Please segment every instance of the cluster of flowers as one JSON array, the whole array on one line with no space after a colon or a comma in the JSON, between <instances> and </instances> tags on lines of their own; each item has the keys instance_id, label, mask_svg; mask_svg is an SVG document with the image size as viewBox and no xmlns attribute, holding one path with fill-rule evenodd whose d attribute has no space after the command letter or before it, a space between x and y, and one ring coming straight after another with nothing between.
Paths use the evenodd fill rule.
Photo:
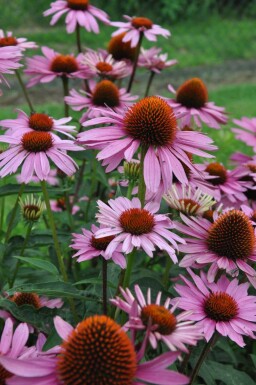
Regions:
<instances>
[{"instance_id":1,"label":"cluster of flowers","mask_svg":"<svg viewBox=\"0 0 256 385\"><path fill-rule=\"evenodd\" d=\"M67 152L97 150L97 158L107 172L119 172L118 183L128 195L98 201L98 211L95 216L99 224L73 234L71 248L77 252L72 257L79 263L100 258L105 262L112 261L122 269L116 295L108 305L116 309L115 319L106 314L88 316L74 327L56 315L53 323L62 342L50 350L43 349L47 337L41 332L33 346L28 335L37 333L31 324L21 323L13 330L18 321L11 313L1 311L0 316L5 319L0 345L0 382L7 385L56 385L101 384L112 385L173 384L180 385L189 383L189 376L167 369L175 360L188 353L188 345L195 345L203 339L212 344L217 334L228 337L241 347L246 346L243 337L255 339L256 323L256 297L248 294L250 286L256 288L256 273L252 263L256 261L255 235L256 217L255 195L256 183L256 156L235 153L231 159L236 167L230 170L218 162L195 163L192 157L215 158L210 152L217 149L208 135L201 132L202 126L219 130L227 121L225 109L209 101L207 87L200 78L186 80L176 91L171 84L167 88L174 96L148 96L153 78L178 62L167 58L157 46L146 50L142 47L143 40L156 41L158 35L168 37L170 33L146 17L125 17L126 22L111 22L105 12L90 4L89 0L56 0L43 15L52 15L51 26L64 15L68 34L77 31L78 56L61 54L48 47L42 47L42 54L27 59L25 73L29 78L27 88L60 79L64 87L65 118L56 119L30 106L30 115L19 109L17 119L0 120L0 125L5 132L0 138L9 147L0 154L0 177L21 172L16 176L20 184L46 182L51 185L58 185L63 176L73 176L79 167ZM135 254L151 257L167 254L171 261L184 269L174 287L179 296L168 296L162 304L160 291L154 301L149 287L145 294L138 285L128 288ZM18 73L26 48L37 48L36 44L0 31L0 82L4 80L3 74ZM98 20L117 29L113 34L107 50L81 50L80 27L90 32L99 33ZM238 139L256 150L256 119L245 118L233 121L238 128L232 129ZM18 305L29 304L37 309L44 306L60 308L64 305L60 299L39 298L35 293L17 293L8 299ZM85 201L90 205L91 197L76 195L80 192L75 188L68 200L61 198L50 203L53 211L67 211L74 216L80 209L79 203ZM131 94L135 72L139 66L149 71L149 80L144 98ZM45 205L32 199L20 204L27 220L37 221ZM70 124L69 108L79 112L80 129L76 137L76 126ZM81 90L69 89L69 79L81 79ZM172 215L160 213L160 205L171 211ZM84 166L81 164L77 178L83 179ZM148 359L147 349L153 349L154 359ZM160 354L157 348L160 343L165 352ZM167 270L167 289L171 279Z\"/></svg>"}]
</instances>

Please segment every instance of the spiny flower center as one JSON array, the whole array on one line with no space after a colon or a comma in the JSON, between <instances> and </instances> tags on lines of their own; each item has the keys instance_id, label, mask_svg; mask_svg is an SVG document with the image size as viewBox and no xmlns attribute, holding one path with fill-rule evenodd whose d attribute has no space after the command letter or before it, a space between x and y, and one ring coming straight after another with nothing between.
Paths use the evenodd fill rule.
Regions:
<instances>
[{"instance_id":1,"label":"spiny flower center","mask_svg":"<svg viewBox=\"0 0 256 385\"><path fill-rule=\"evenodd\" d=\"M215 293L211 293L204 303L204 309L208 317L216 321L222 321L227 322L236 317L238 313L238 306L236 302L229 294L222 292L219 292Z\"/></svg>"},{"instance_id":2,"label":"spiny flower center","mask_svg":"<svg viewBox=\"0 0 256 385\"><path fill-rule=\"evenodd\" d=\"M116 36L112 37L108 45L108 52L112 55L115 60L119 61L124 59L128 59L129 60L134 61L136 53L136 47L132 48L131 46L131 42L123 42L122 40L126 34L125 32L120 34Z\"/></svg>"},{"instance_id":3,"label":"spiny flower center","mask_svg":"<svg viewBox=\"0 0 256 385\"><path fill-rule=\"evenodd\" d=\"M103 73L112 71L113 67L108 63L104 62L100 62L98 63L97 63L96 67L99 71Z\"/></svg>"},{"instance_id":4,"label":"spiny flower center","mask_svg":"<svg viewBox=\"0 0 256 385\"><path fill-rule=\"evenodd\" d=\"M115 107L119 106L119 91L116 85L112 82L108 80L103 80L97 84L93 92L92 97L93 104L97 106L104 106Z\"/></svg>"},{"instance_id":5,"label":"spiny flower center","mask_svg":"<svg viewBox=\"0 0 256 385\"><path fill-rule=\"evenodd\" d=\"M119 219L119 221L121 225L125 232L135 235L139 235L146 234L151 232L154 226L154 218L152 214L148 211L144 209L134 208L130 208L132 209L125 210L121 215Z\"/></svg>"},{"instance_id":6,"label":"spiny flower center","mask_svg":"<svg viewBox=\"0 0 256 385\"><path fill-rule=\"evenodd\" d=\"M224 166L221 164L217 162L213 162L208 165L205 170L207 172L212 176L216 176L216 178L207 180L211 183L211 184L215 186L220 185L225 183L227 179L227 172Z\"/></svg>"},{"instance_id":7,"label":"spiny flower center","mask_svg":"<svg viewBox=\"0 0 256 385\"><path fill-rule=\"evenodd\" d=\"M167 309L163 306L153 304L146 306L142 308L141 313L141 318L144 325L147 326L151 318L152 324L153 325L158 325L157 329L156 329L160 334L165 335L170 335L176 328L177 321L175 316Z\"/></svg>"},{"instance_id":8,"label":"spiny flower center","mask_svg":"<svg viewBox=\"0 0 256 385\"><path fill-rule=\"evenodd\" d=\"M201 79L197 78L192 78L183 83L178 89L177 91L176 98L177 102L188 108L194 108L199 109L203 107L208 100L208 94L207 89L205 85Z\"/></svg>"},{"instance_id":9,"label":"spiny flower center","mask_svg":"<svg viewBox=\"0 0 256 385\"><path fill-rule=\"evenodd\" d=\"M13 375L13 374L9 372L0 364L0 385L5 385L6 383L5 379L6 380L12 377Z\"/></svg>"},{"instance_id":10,"label":"spiny flower center","mask_svg":"<svg viewBox=\"0 0 256 385\"><path fill-rule=\"evenodd\" d=\"M39 207L35 205L25 205L23 209L23 214L24 218L29 220L30 219L36 219L40 217L41 210L40 207Z\"/></svg>"},{"instance_id":11,"label":"spiny flower center","mask_svg":"<svg viewBox=\"0 0 256 385\"><path fill-rule=\"evenodd\" d=\"M49 150L53 145L53 140L51 134L47 132L43 132L34 131L26 133L22 136L22 144L24 149L30 152L35 152L35 153Z\"/></svg>"},{"instance_id":12,"label":"spiny flower center","mask_svg":"<svg viewBox=\"0 0 256 385\"><path fill-rule=\"evenodd\" d=\"M87 10L87 8L88 10L89 0L67 0L68 6L70 8L74 10Z\"/></svg>"},{"instance_id":13,"label":"spiny flower center","mask_svg":"<svg viewBox=\"0 0 256 385\"><path fill-rule=\"evenodd\" d=\"M213 217L214 211L209 209L210 210L205 211L202 216L204 218L213 223L214 221Z\"/></svg>"},{"instance_id":14,"label":"spiny flower center","mask_svg":"<svg viewBox=\"0 0 256 385\"><path fill-rule=\"evenodd\" d=\"M40 300L38 295L34 293L15 293L11 300L16 303L17 306L27 305L31 305L37 309L38 309L41 307Z\"/></svg>"},{"instance_id":15,"label":"spiny flower center","mask_svg":"<svg viewBox=\"0 0 256 385\"><path fill-rule=\"evenodd\" d=\"M67 341L62 344L62 351L58 359L57 369L60 382L64 385L94 385L98 384L103 385L132 385L136 370L136 354L133 346L127 335L118 324L108 317L104 316L94 316L88 318L80 323L70 335Z\"/></svg>"},{"instance_id":16,"label":"spiny flower center","mask_svg":"<svg viewBox=\"0 0 256 385\"><path fill-rule=\"evenodd\" d=\"M18 42L17 39L11 36L7 37L0 38L0 47L15 46L19 43Z\"/></svg>"},{"instance_id":17,"label":"spiny flower center","mask_svg":"<svg viewBox=\"0 0 256 385\"><path fill-rule=\"evenodd\" d=\"M248 163L250 164L247 164L247 166L251 172L256 173L256 164L252 163Z\"/></svg>"},{"instance_id":18,"label":"spiny flower center","mask_svg":"<svg viewBox=\"0 0 256 385\"><path fill-rule=\"evenodd\" d=\"M153 25L153 23L150 19L143 17L134 17L131 22L132 26L136 28L137 29L143 28L146 29L151 29Z\"/></svg>"},{"instance_id":19,"label":"spiny flower center","mask_svg":"<svg viewBox=\"0 0 256 385\"><path fill-rule=\"evenodd\" d=\"M53 119L48 116L48 115L41 113L32 113L29 119L29 127L35 130L36 131L51 131L51 130L53 126Z\"/></svg>"},{"instance_id":20,"label":"spiny flower center","mask_svg":"<svg viewBox=\"0 0 256 385\"><path fill-rule=\"evenodd\" d=\"M96 238L93 236L92 235L91 243L92 247L93 247L98 250L102 250L105 251L110 242L116 237L114 236L109 236L100 238Z\"/></svg>"},{"instance_id":21,"label":"spiny flower center","mask_svg":"<svg viewBox=\"0 0 256 385\"><path fill-rule=\"evenodd\" d=\"M238 210L231 210L226 213L220 215L218 219L213 223L208 231L208 236L207 241L209 249L217 254L221 257L226 257L233 260L241 259L246 260L253 252L255 243L255 239L253 227L248 217L242 212Z\"/></svg>"},{"instance_id":22,"label":"spiny flower center","mask_svg":"<svg viewBox=\"0 0 256 385\"><path fill-rule=\"evenodd\" d=\"M171 145L175 139L177 128L177 122L172 109L164 100L156 96L151 96L143 99L136 103L130 108L128 110L124 117L124 127L129 135L140 141L143 145L148 146L152 145L161 146Z\"/></svg>"},{"instance_id":23,"label":"spiny flower center","mask_svg":"<svg viewBox=\"0 0 256 385\"><path fill-rule=\"evenodd\" d=\"M180 204L182 209L179 211L186 213L184 214L188 214L192 215L197 213L197 212L201 207L197 202L191 199L187 198L182 198L184 199L179 199Z\"/></svg>"},{"instance_id":24,"label":"spiny flower center","mask_svg":"<svg viewBox=\"0 0 256 385\"><path fill-rule=\"evenodd\" d=\"M58 73L65 73L69 74L78 71L78 64L76 60L73 56L69 55L57 55L53 60L51 64L51 71Z\"/></svg>"}]
</instances>

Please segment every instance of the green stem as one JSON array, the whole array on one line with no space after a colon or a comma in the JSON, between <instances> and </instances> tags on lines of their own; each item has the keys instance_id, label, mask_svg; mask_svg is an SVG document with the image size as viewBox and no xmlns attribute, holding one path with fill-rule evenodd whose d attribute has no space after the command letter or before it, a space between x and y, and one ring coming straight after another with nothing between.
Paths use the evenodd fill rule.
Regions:
<instances>
[{"instance_id":1,"label":"green stem","mask_svg":"<svg viewBox=\"0 0 256 385\"><path fill-rule=\"evenodd\" d=\"M29 223L26 234L23 244L20 254L21 258L24 254L24 252L27 246L32 229L33 225L33 222ZM17 274L19 270L21 264L21 260L18 260L17 264L16 265L12 279L10 281L10 288L12 288L16 279Z\"/></svg>"},{"instance_id":2,"label":"green stem","mask_svg":"<svg viewBox=\"0 0 256 385\"><path fill-rule=\"evenodd\" d=\"M81 25L77 24L76 29L76 40L78 52L81 53L82 51L81 39L80 30L80 26Z\"/></svg>"},{"instance_id":3,"label":"green stem","mask_svg":"<svg viewBox=\"0 0 256 385\"><path fill-rule=\"evenodd\" d=\"M152 84L153 78L154 80L155 72L153 71L151 71L147 85L145 93L145 96L143 97L147 97L149 93L150 88Z\"/></svg>"},{"instance_id":4,"label":"green stem","mask_svg":"<svg viewBox=\"0 0 256 385\"><path fill-rule=\"evenodd\" d=\"M132 73L131 75L127 89L127 92L130 92L131 90L135 75L137 67L138 60L141 46L144 34L141 31L139 41L137 46L135 59L134 61Z\"/></svg>"},{"instance_id":5,"label":"green stem","mask_svg":"<svg viewBox=\"0 0 256 385\"><path fill-rule=\"evenodd\" d=\"M62 76L63 89L64 97L69 95L68 78L66 76ZM69 108L68 104L67 104L64 99L64 111L65 117L69 117Z\"/></svg>"},{"instance_id":6,"label":"green stem","mask_svg":"<svg viewBox=\"0 0 256 385\"><path fill-rule=\"evenodd\" d=\"M142 145L141 150L140 166L139 185L138 198L140 199L142 207L144 207L146 190L146 187L144 179L144 161L146 153L148 148Z\"/></svg>"},{"instance_id":7,"label":"green stem","mask_svg":"<svg viewBox=\"0 0 256 385\"><path fill-rule=\"evenodd\" d=\"M105 260L102 256L102 290L103 308L103 314L106 315L107 315L107 260Z\"/></svg>"},{"instance_id":8,"label":"green stem","mask_svg":"<svg viewBox=\"0 0 256 385\"><path fill-rule=\"evenodd\" d=\"M16 76L23 92L24 96L29 107L31 113L34 113L35 111L34 109L28 93L26 88L24 84L20 74L18 70L15 70Z\"/></svg>"},{"instance_id":9,"label":"green stem","mask_svg":"<svg viewBox=\"0 0 256 385\"><path fill-rule=\"evenodd\" d=\"M73 231L74 227L74 219L72 213L72 206L69 199L69 195L67 191L65 191L65 199L66 207L69 219L70 230Z\"/></svg>"},{"instance_id":10,"label":"green stem","mask_svg":"<svg viewBox=\"0 0 256 385\"><path fill-rule=\"evenodd\" d=\"M85 212L85 221L87 224L88 219L88 215L91 201L96 188L97 180L97 160L95 157L92 161L92 179L90 191L89 196L89 200L88 200Z\"/></svg>"},{"instance_id":11,"label":"green stem","mask_svg":"<svg viewBox=\"0 0 256 385\"><path fill-rule=\"evenodd\" d=\"M3 231L4 216L5 208L5 197L2 197L1 200L1 212L0 216L1 214L0 221L0 231Z\"/></svg>"},{"instance_id":12,"label":"green stem","mask_svg":"<svg viewBox=\"0 0 256 385\"><path fill-rule=\"evenodd\" d=\"M136 251L135 247L134 249L127 257L127 267L124 274L123 281L124 282L120 282L120 286L124 288L129 287L130 280L132 269L134 263L134 259Z\"/></svg>"},{"instance_id":13,"label":"green stem","mask_svg":"<svg viewBox=\"0 0 256 385\"><path fill-rule=\"evenodd\" d=\"M211 339L209 341L205 346L201 353L201 354L192 372L190 379L190 384L188 385L193 385L193 384L196 379L200 369L203 363L209 352L215 343L218 336L216 332L215 332Z\"/></svg>"},{"instance_id":14,"label":"green stem","mask_svg":"<svg viewBox=\"0 0 256 385\"><path fill-rule=\"evenodd\" d=\"M83 179L85 167L86 165L86 160L84 159L78 173L77 182L75 188L73 203L73 205L78 201L79 191L81 187Z\"/></svg>"},{"instance_id":15,"label":"green stem","mask_svg":"<svg viewBox=\"0 0 256 385\"><path fill-rule=\"evenodd\" d=\"M134 187L134 183L133 181L129 181L129 183L126 196L127 196L128 199L131 199L132 195L132 191Z\"/></svg>"},{"instance_id":16,"label":"green stem","mask_svg":"<svg viewBox=\"0 0 256 385\"><path fill-rule=\"evenodd\" d=\"M169 255L167 255L167 257L165 258L167 258L165 270L163 277L163 286L167 288L168 290L170 280L169 279L169 275L172 264L172 261Z\"/></svg>"},{"instance_id":17,"label":"green stem","mask_svg":"<svg viewBox=\"0 0 256 385\"><path fill-rule=\"evenodd\" d=\"M14 207L12 211L12 213L8 226L5 238L5 244L7 243L10 237L14 220L15 220L16 215L19 204L19 201L22 194L25 188L25 184L23 182L20 187L20 189L15 203Z\"/></svg>"}]
</instances>

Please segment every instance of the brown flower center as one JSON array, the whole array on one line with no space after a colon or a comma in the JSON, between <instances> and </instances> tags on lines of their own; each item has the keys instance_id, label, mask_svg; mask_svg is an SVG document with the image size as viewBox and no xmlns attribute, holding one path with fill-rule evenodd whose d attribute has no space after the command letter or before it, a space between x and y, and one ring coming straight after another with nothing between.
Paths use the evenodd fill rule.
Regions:
<instances>
[{"instance_id":1,"label":"brown flower center","mask_svg":"<svg viewBox=\"0 0 256 385\"><path fill-rule=\"evenodd\" d=\"M109 236L100 238L96 238L93 236L92 235L91 242L92 247L93 247L98 250L102 250L105 251L110 242L116 237L114 236Z\"/></svg>"},{"instance_id":2,"label":"brown flower center","mask_svg":"<svg viewBox=\"0 0 256 385\"><path fill-rule=\"evenodd\" d=\"M236 317L238 313L238 306L236 301L228 294L224 292L219 292L215 293L211 293L204 303L204 310L209 318L216 321L222 321L227 322Z\"/></svg>"},{"instance_id":3,"label":"brown flower center","mask_svg":"<svg viewBox=\"0 0 256 385\"><path fill-rule=\"evenodd\" d=\"M208 210L204 212L202 216L204 218L213 223L214 222L213 215L214 211L212 210Z\"/></svg>"},{"instance_id":4,"label":"brown flower center","mask_svg":"<svg viewBox=\"0 0 256 385\"><path fill-rule=\"evenodd\" d=\"M23 209L23 217L28 220L33 219L38 219L40 216L41 210L39 209L41 208L36 205L30 204L32 205L25 205Z\"/></svg>"},{"instance_id":5,"label":"brown flower center","mask_svg":"<svg viewBox=\"0 0 256 385\"><path fill-rule=\"evenodd\" d=\"M245 260L253 253L255 242L254 229L248 217L242 212L238 210L231 210L219 216L219 218L213 223L208 231L208 235L207 242L209 249L221 257L226 257L233 260L241 259Z\"/></svg>"},{"instance_id":6,"label":"brown flower center","mask_svg":"<svg viewBox=\"0 0 256 385\"><path fill-rule=\"evenodd\" d=\"M177 128L177 122L172 109L164 100L156 96L151 96L143 99L136 103L131 107L128 110L124 117L124 127L129 135L140 141L143 145L148 146L152 145L161 146L171 145L175 139Z\"/></svg>"},{"instance_id":7,"label":"brown flower center","mask_svg":"<svg viewBox=\"0 0 256 385\"><path fill-rule=\"evenodd\" d=\"M112 82L108 80L101 80L96 86L93 92L92 97L93 104L97 106L106 106L106 105L113 108L119 106L120 99L119 98L119 91L116 85Z\"/></svg>"},{"instance_id":8,"label":"brown flower center","mask_svg":"<svg viewBox=\"0 0 256 385\"><path fill-rule=\"evenodd\" d=\"M179 199L179 201L181 205L181 207L184 207L184 209L180 210L182 212L186 214L192 215L197 213L197 212L201 207L197 202L193 200L188 198L183 198L185 199Z\"/></svg>"},{"instance_id":9,"label":"brown flower center","mask_svg":"<svg viewBox=\"0 0 256 385\"><path fill-rule=\"evenodd\" d=\"M17 39L11 36L7 37L0 38L0 47L15 46L19 43L18 42Z\"/></svg>"},{"instance_id":10,"label":"brown flower center","mask_svg":"<svg viewBox=\"0 0 256 385\"><path fill-rule=\"evenodd\" d=\"M47 132L32 131L32 132L25 133L22 137L21 141L24 149L30 152L35 152L35 153L49 150L53 145L53 140L51 134Z\"/></svg>"},{"instance_id":11,"label":"brown flower center","mask_svg":"<svg viewBox=\"0 0 256 385\"><path fill-rule=\"evenodd\" d=\"M66 210L66 202L64 197L60 197L62 198L58 198L57 201L57 207L64 211Z\"/></svg>"},{"instance_id":12,"label":"brown flower center","mask_svg":"<svg viewBox=\"0 0 256 385\"><path fill-rule=\"evenodd\" d=\"M252 221L256 222L256 210L254 210L251 215L250 218Z\"/></svg>"},{"instance_id":13,"label":"brown flower center","mask_svg":"<svg viewBox=\"0 0 256 385\"><path fill-rule=\"evenodd\" d=\"M111 66L109 63L103 62L98 62L96 66L97 69L102 73L109 72L113 70L112 64Z\"/></svg>"},{"instance_id":14,"label":"brown flower center","mask_svg":"<svg viewBox=\"0 0 256 385\"><path fill-rule=\"evenodd\" d=\"M76 60L73 56L69 55L57 55L53 60L51 64L51 71L58 73L65 73L69 74L75 72L79 70L78 64Z\"/></svg>"},{"instance_id":15,"label":"brown flower center","mask_svg":"<svg viewBox=\"0 0 256 385\"><path fill-rule=\"evenodd\" d=\"M119 61L124 59L128 59L129 60L134 61L136 54L136 47L132 48L131 46L131 42L123 42L122 40L126 34L125 32L113 37L112 37L108 45L108 52L112 55L115 60Z\"/></svg>"},{"instance_id":16,"label":"brown flower center","mask_svg":"<svg viewBox=\"0 0 256 385\"><path fill-rule=\"evenodd\" d=\"M177 321L175 316L167 309L163 306L153 304L146 306L142 308L141 313L141 318L144 325L147 326L151 318L152 324L153 325L158 325L157 329L156 329L160 334L165 335L170 335L176 328Z\"/></svg>"},{"instance_id":17,"label":"brown flower center","mask_svg":"<svg viewBox=\"0 0 256 385\"><path fill-rule=\"evenodd\" d=\"M188 108L194 108L199 109L205 105L205 104L208 100L208 94L207 89L205 85L201 79L197 78L192 78L183 83L178 89L177 91L176 98L177 102Z\"/></svg>"},{"instance_id":18,"label":"brown flower center","mask_svg":"<svg viewBox=\"0 0 256 385\"><path fill-rule=\"evenodd\" d=\"M119 219L120 224L124 231L133 235L139 235L146 234L151 232L154 226L154 218L152 214L148 211L144 209L134 208L130 208L132 209L125 210L121 215Z\"/></svg>"},{"instance_id":19,"label":"brown flower center","mask_svg":"<svg viewBox=\"0 0 256 385\"><path fill-rule=\"evenodd\" d=\"M38 295L34 293L15 293L11 300L16 303L17 306L27 305L31 305L37 309L39 309L41 306L40 299Z\"/></svg>"},{"instance_id":20,"label":"brown flower center","mask_svg":"<svg viewBox=\"0 0 256 385\"><path fill-rule=\"evenodd\" d=\"M153 23L150 19L143 17L134 17L131 22L132 26L136 28L137 29L143 28L147 29L151 29L153 25Z\"/></svg>"},{"instance_id":21,"label":"brown flower center","mask_svg":"<svg viewBox=\"0 0 256 385\"><path fill-rule=\"evenodd\" d=\"M220 185L225 183L227 179L227 172L224 166L221 164L217 162L213 162L208 165L205 170L207 172L212 176L216 176L217 177L213 179L209 179L208 182L215 186Z\"/></svg>"},{"instance_id":22,"label":"brown flower center","mask_svg":"<svg viewBox=\"0 0 256 385\"><path fill-rule=\"evenodd\" d=\"M64 385L132 385L136 370L136 354L133 346L127 335L118 324L108 317L96 315L80 322L76 328L62 345L62 351L58 358L57 370L60 382Z\"/></svg>"},{"instance_id":23,"label":"brown flower center","mask_svg":"<svg viewBox=\"0 0 256 385\"><path fill-rule=\"evenodd\" d=\"M88 10L89 0L67 0L68 6L70 8L74 10L87 10L87 8Z\"/></svg>"},{"instance_id":24,"label":"brown flower center","mask_svg":"<svg viewBox=\"0 0 256 385\"><path fill-rule=\"evenodd\" d=\"M247 166L251 172L256 173L256 164L254 163L248 163Z\"/></svg>"},{"instance_id":25,"label":"brown flower center","mask_svg":"<svg viewBox=\"0 0 256 385\"><path fill-rule=\"evenodd\" d=\"M29 119L29 127L35 130L36 131L51 131L53 126L53 119L48 116L48 115L41 113L32 113Z\"/></svg>"}]
</instances>

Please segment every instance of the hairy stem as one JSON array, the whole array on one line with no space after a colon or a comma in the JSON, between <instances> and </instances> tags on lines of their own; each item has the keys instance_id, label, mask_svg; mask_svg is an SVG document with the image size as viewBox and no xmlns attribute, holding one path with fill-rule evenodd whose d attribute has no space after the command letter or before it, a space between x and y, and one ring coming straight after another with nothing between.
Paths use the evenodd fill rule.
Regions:
<instances>
[{"instance_id":1,"label":"hairy stem","mask_svg":"<svg viewBox=\"0 0 256 385\"><path fill-rule=\"evenodd\" d=\"M153 78L154 80L155 72L153 71L151 71L147 85L145 93L145 96L143 97L147 97L149 93L150 88L152 84Z\"/></svg>"}]
</instances>

